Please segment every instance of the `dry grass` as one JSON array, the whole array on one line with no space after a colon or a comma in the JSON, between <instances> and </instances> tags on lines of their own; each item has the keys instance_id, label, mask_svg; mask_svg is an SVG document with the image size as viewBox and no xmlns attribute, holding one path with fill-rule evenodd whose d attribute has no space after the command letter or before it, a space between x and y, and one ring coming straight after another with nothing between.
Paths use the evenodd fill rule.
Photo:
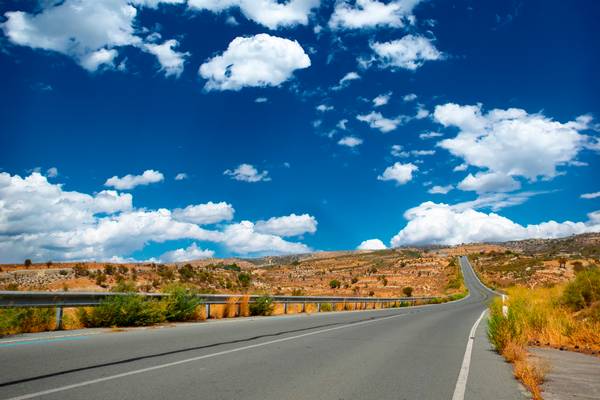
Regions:
<instances>
[{"instance_id":1,"label":"dry grass","mask_svg":"<svg viewBox=\"0 0 600 400\"><path fill-rule=\"evenodd\" d=\"M514 374L531 392L535 399L541 399L540 389L547 367L528 356L527 345L539 345L585 352L600 350L600 320L589 315L594 306L575 313L565 302L564 295L566 284L551 288L530 289L522 287L515 287L508 289L508 314L505 318L502 313L502 300L496 299L490 306L490 317L488 329L490 340L507 361L514 364Z\"/></svg>"},{"instance_id":2,"label":"dry grass","mask_svg":"<svg viewBox=\"0 0 600 400\"><path fill-rule=\"evenodd\" d=\"M228 298L227 303L224 307L224 317L228 318L232 318L238 316L238 306L237 304L239 300L239 298Z\"/></svg>"},{"instance_id":3,"label":"dry grass","mask_svg":"<svg viewBox=\"0 0 600 400\"><path fill-rule=\"evenodd\" d=\"M249 297L248 295L244 295L240 300L240 316L246 317L250 315L249 304Z\"/></svg>"}]
</instances>

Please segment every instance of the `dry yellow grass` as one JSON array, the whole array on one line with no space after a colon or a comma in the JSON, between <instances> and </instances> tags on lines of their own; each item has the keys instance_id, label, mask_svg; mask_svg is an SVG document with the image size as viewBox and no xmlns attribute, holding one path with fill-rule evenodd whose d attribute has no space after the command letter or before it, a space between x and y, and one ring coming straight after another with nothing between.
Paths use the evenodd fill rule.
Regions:
<instances>
[{"instance_id":1,"label":"dry yellow grass","mask_svg":"<svg viewBox=\"0 0 600 400\"><path fill-rule=\"evenodd\" d=\"M244 295L240 300L240 316L246 317L250 315L249 304L249 297L248 295Z\"/></svg>"},{"instance_id":2,"label":"dry yellow grass","mask_svg":"<svg viewBox=\"0 0 600 400\"><path fill-rule=\"evenodd\" d=\"M237 305L239 298L229 298L226 305L224 305L224 317L228 318L232 318L237 316L238 312L238 305Z\"/></svg>"},{"instance_id":3,"label":"dry yellow grass","mask_svg":"<svg viewBox=\"0 0 600 400\"><path fill-rule=\"evenodd\" d=\"M505 358L509 362L514 363L514 374L531 392L534 399L541 399L540 386L543 381L547 367L528 356L527 345L539 345L560 348L566 348L577 351L591 351L600 349L600 321L594 318L583 317L586 310L577 313L572 311L564 302L563 294L565 290L565 285L560 285L555 287L530 289L522 287L515 287L508 289L508 314L505 318L502 313L502 303L500 299L495 299L490 308L491 312L488 331L490 339L497 349Z\"/></svg>"}]
</instances>

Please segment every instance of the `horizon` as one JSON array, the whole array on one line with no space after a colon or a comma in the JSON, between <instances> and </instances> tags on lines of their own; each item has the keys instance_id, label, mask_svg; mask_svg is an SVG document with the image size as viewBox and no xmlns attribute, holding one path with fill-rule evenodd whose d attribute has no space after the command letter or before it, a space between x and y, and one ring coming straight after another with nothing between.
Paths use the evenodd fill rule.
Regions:
<instances>
[{"instance_id":1,"label":"horizon","mask_svg":"<svg viewBox=\"0 0 600 400\"><path fill-rule=\"evenodd\" d=\"M104 262L182 262L206 258L252 258L320 252L504 242L513 240L559 238L600 231L600 124L597 119L600 108L600 53L596 52L600 3L583 7L559 1L538 2L500 1L474 5L470 0L447 2L417 0L338 2L318 1L271 3L268 9L240 0L222 4L200 0L4 1L0 6L0 69L3 85L0 108L0 263L97 260Z\"/></svg>"}]
</instances>

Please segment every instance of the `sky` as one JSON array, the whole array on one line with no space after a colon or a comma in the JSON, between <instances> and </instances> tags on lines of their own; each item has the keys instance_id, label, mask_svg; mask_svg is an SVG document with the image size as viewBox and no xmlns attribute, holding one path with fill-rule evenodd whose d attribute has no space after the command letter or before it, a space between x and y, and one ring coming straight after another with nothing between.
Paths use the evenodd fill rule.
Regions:
<instances>
[{"instance_id":1,"label":"sky","mask_svg":"<svg viewBox=\"0 0 600 400\"><path fill-rule=\"evenodd\" d=\"M600 231L600 78L599 26L600 5L597 1L329 0L3 0L0 7L0 262L82 260L175 262L208 257L249 257L319 251L544 238Z\"/></svg>"}]
</instances>

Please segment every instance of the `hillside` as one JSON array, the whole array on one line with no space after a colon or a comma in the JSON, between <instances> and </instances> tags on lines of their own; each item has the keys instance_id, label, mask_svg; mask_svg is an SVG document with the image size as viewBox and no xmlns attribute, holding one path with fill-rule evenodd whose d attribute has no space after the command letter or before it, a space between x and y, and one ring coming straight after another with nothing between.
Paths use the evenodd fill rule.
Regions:
<instances>
[{"instance_id":1,"label":"hillside","mask_svg":"<svg viewBox=\"0 0 600 400\"><path fill-rule=\"evenodd\" d=\"M138 291L151 292L160 291L173 282L186 283L206 293L251 293L364 296L402 296L404 287L413 287L413 295L438 295L457 292L460 288L456 283L458 269L451 263L452 259L435 253L421 253L414 249L400 249L396 250L368 251L322 252L311 254L253 259L206 259L174 264L139 263L121 264L99 263L57 263L35 264L28 267L21 265L2 265L0 273L0 288L6 290L51 290L104 291L113 289L117 284L125 282L133 283Z\"/></svg>"}]
</instances>

